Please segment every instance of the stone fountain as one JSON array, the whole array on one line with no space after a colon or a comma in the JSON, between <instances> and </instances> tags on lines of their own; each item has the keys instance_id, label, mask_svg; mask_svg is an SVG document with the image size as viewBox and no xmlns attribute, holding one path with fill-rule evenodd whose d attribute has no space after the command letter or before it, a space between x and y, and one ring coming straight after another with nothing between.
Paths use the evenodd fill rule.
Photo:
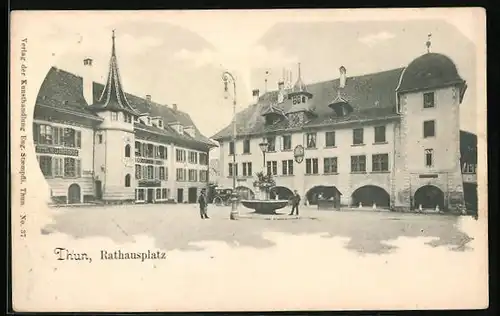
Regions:
<instances>
[{"instance_id":1,"label":"stone fountain","mask_svg":"<svg viewBox=\"0 0 500 316\"><path fill-rule=\"evenodd\" d=\"M275 186L275 182L271 175L266 175L262 172L257 174L257 179L254 183L254 187L258 189L257 193L254 199L250 200L240 200L241 204L247 208L255 210L255 213L270 215L271 214L277 214L275 210L281 209L287 206L289 202L288 200L274 200L270 199L269 192L271 188Z\"/></svg>"}]
</instances>

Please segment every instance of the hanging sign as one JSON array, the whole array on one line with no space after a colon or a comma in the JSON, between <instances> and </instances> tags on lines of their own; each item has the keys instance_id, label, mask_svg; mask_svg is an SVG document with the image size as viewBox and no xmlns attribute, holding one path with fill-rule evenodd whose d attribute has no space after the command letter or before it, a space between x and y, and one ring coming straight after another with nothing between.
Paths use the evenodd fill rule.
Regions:
<instances>
[{"instance_id":1,"label":"hanging sign","mask_svg":"<svg viewBox=\"0 0 500 316\"><path fill-rule=\"evenodd\" d=\"M304 147L301 145L297 145L294 150L294 156L295 160L297 163L301 163L303 161L304 157Z\"/></svg>"}]
</instances>

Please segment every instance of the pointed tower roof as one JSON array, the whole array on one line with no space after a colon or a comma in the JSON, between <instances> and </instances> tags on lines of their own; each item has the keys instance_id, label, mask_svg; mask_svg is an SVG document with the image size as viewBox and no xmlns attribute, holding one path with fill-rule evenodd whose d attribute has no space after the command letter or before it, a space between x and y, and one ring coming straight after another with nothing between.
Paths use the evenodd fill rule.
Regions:
<instances>
[{"instance_id":1,"label":"pointed tower roof","mask_svg":"<svg viewBox=\"0 0 500 316\"><path fill-rule=\"evenodd\" d=\"M130 104L127 99L121 83L117 61L115 43L115 33L113 29L112 34L112 49L109 67L108 77L105 86L99 99L96 103L92 104L90 107L97 111L122 111L137 115L139 114Z\"/></svg>"},{"instance_id":2,"label":"pointed tower roof","mask_svg":"<svg viewBox=\"0 0 500 316\"><path fill-rule=\"evenodd\" d=\"M290 95L306 94L309 98L313 97L311 93L307 91L307 87L303 81L302 82L301 74L301 70L300 63L298 63L298 75L297 80L292 89L292 93L291 91Z\"/></svg>"}]
</instances>

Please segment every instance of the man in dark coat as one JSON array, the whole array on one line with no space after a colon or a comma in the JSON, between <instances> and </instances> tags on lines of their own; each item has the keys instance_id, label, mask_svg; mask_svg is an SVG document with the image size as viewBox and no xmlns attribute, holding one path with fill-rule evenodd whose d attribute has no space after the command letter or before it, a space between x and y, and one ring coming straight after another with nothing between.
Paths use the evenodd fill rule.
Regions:
<instances>
[{"instance_id":1,"label":"man in dark coat","mask_svg":"<svg viewBox=\"0 0 500 316\"><path fill-rule=\"evenodd\" d=\"M205 189L202 189L201 193L198 199L199 206L201 219L207 219L209 218L207 214L207 201L205 193Z\"/></svg>"},{"instance_id":2,"label":"man in dark coat","mask_svg":"<svg viewBox=\"0 0 500 316\"><path fill-rule=\"evenodd\" d=\"M294 215L294 210L296 213L296 215L299 215L299 207L298 209L301 199L301 198L297 191L297 190L294 191L294 195L292 198L292 209L290 214L288 215Z\"/></svg>"}]
</instances>

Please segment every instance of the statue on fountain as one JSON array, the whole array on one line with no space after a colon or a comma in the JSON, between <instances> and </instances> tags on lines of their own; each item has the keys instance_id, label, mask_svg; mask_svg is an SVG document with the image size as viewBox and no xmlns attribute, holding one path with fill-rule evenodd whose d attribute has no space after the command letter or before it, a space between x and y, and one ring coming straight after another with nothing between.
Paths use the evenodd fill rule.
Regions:
<instances>
[{"instance_id":1,"label":"statue on fountain","mask_svg":"<svg viewBox=\"0 0 500 316\"><path fill-rule=\"evenodd\" d=\"M254 187L258 189L258 198L250 200L242 200L241 204L247 208L254 209L256 213L263 214L276 214L276 210L283 208L288 205L288 200L270 200L270 190L276 186L276 182L271 174L264 174L264 172L260 172L256 174L257 178L253 183Z\"/></svg>"}]
</instances>

